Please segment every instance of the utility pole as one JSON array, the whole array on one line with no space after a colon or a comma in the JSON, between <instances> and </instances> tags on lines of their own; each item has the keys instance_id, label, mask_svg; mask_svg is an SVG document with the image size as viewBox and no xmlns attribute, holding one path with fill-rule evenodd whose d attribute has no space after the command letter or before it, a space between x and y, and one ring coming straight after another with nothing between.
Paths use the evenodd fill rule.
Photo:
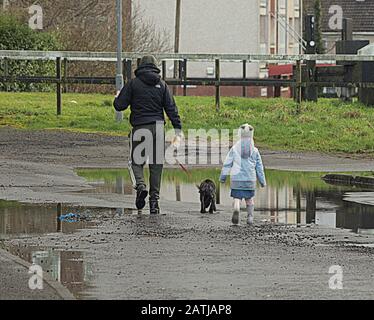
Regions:
<instances>
[{"instance_id":1,"label":"utility pole","mask_svg":"<svg viewBox=\"0 0 374 320\"><path fill-rule=\"evenodd\" d=\"M299 7L299 13L300 25L300 29L299 31L302 38L304 38L304 5L303 1L305 0L300 0ZM303 54L304 52L304 47L302 43L300 43L299 52L299 54Z\"/></svg>"},{"instance_id":2,"label":"utility pole","mask_svg":"<svg viewBox=\"0 0 374 320\"><path fill-rule=\"evenodd\" d=\"M266 0L266 23L265 27L266 41L266 54L271 54L270 43L270 25L271 21L270 16L270 1L268 0Z\"/></svg>"},{"instance_id":3,"label":"utility pole","mask_svg":"<svg viewBox=\"0 0 374 320\"><path fill-rule=\"evenodd\" d=\"M288 0L285 0L285 22L286 20L285 29L285 39L284 37L285 45L285 49L284 54L286 54L287 56L289 49L288 43L289 23L288 12L289 8L288 4Z\"/></svg>"},{"instance_id":4,"label":"utility pole","mask_svg":"<svg viewBox=\"0 0 374 320\"><path fill-rule=\"evenodd\" d=\"M176 10L175 29L175 34L174 49L174 53L179 53L180 39L180 33L181 13L181 0L176 0ZM174 78L177 79L178 73L178 62L176 61L174 61ZM175 96L176 92L176 86L174 86L173 89L173 93Z\"/></svg>"},{"instance_id":5,"label":"utility pole","mask_svg":"<svg viewBox=\"0 0 374 320\"><path fill-rule=\"evenodd\" d=\"M117 27L117 55L116 78L116 89L117 93L122 90L124 83L123 75L122 54L123 45L122 41L123 37L122 26L122 17L123 9L122 0L116 0L116 5ZM116 121L120 123L123 119L123 114L120 112L116 112Z\"/></svg>"}]
</instances>

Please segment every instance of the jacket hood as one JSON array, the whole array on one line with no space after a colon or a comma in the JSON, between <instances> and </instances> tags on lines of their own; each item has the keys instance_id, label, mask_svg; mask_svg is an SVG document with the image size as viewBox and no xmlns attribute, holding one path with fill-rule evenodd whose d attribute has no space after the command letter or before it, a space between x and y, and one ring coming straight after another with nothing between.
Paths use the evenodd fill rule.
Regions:
<instances>
[{"instance_id":1,"label":"jacket hood","mask_svg":"<svg viewBox=\"0 0 374 320\"><path fill-rule=\"evenodd\" d=\"M237 153L240 154L241 158L246 159L250 158L255 150L254 141L252 137L246 137L241 139L235 144L234 148Z\"/></svg>"},{"instance_id":2,"label":"jacket hood","mask_svg":"<svg viewBox=\"0 0 374 320\"><path fill-rule=\"evenodd\" d=\"M153 64L142 64L135 72L136 77L146 84L149 85L155 86L159 83L161 78L160 73L161 72L159 68L158 68Z\"/></svg>"}]
</instances>

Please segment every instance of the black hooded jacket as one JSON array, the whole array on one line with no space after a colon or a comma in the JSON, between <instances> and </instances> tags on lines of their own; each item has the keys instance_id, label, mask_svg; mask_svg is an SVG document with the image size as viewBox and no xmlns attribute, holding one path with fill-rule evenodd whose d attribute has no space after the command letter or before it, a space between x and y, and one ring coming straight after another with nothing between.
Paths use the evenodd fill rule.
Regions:
<instances>
[{"instance_id":1,"label":"black hooded jacket","mask_svg":"<svg viewBox=\"0 0 374 320\"><path fill-rule=\"evenodd\" d=\"M122 111L127 109L130 104L131 108L130 122L133 127L141 125L154 123L158 121L165 121L164 113L165 111L172 124L175 129L181 129L182 127L177 107L166 83L160 78L160 70L154 64L146 64L140 66L135 72L136 78L128 82L114 101L114 106L117 111Z\"/></svg>"}]
</instances>

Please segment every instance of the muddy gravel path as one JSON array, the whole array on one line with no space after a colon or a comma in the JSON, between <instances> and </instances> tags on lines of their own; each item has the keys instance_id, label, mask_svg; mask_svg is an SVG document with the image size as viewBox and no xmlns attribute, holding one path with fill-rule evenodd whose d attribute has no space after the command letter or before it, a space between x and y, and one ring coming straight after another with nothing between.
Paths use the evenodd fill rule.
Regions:
<instances>
[{"instance_id":1,"label":"muddy gravel path","mask_svg":"<svg viewBox=\"0 0 374 320\"><path fill-rule=\"evenodd\" d=\"M79 260L90 266L92 276L78 297L82 299L374 299L374 287L373 248L365 248L363 244L374 243L374 237L350 234L345 231L309 227L301 228L263 223L257 220L254 227L245 226L243 213L240 227L230 226L230 208L219 206L219 213L212 215L201 215L197 204L187 203L182 207L177 202L163 202L162 208L165 215L154 217L147 215L117 214L113 211L92 210L90 217L97 227L93 229L85 229L74 234L54 233L42 236L26 237L7 240L4 244L14 252L21 251L25 248L50 248L67 253L79 253ZM329 288L329 268L334 265L340 265L343 271L343 290L333 290ZM68 269L69 277L83 279L83 269L78 266ZM131 206L133 199L125 195L122 205ZM80 271L74 276L74 270Z\"/></svg>"},{"instance_id":2,"label":"muddy gravel path","mask_svg":"<svg viewBox=\"0 0 374 320\"><path fill-rule=\"evenodd\" d=\"M91 215L97 227L70 234L51 234L36 236L17 237L4 241L3 245L13 252L26 247L41 247L82 253L84 261L92 267L92 277L80 298L121 299L297 299L374 299L374 285L373 248L360 246L374 243L373 237L351 234L341 230L322 229L317 227L301 228L265 224L257 220L255 227L240 226L235 228L230 225L230 207L219 206L219 213L214 215L201 215L197 204L166 201L162 203L165 215L156 218L126 214L103 214L100 210ZM128 150L126 138L52 131L25 131L1 127L0 132L0 199L39 203L69 203L87 207L110 208L133 208L133 197L111 194L94 194L75 191L93 188L85 180L75 174L74 169L80 167L94 167L117 168L126 167ZM342 171L365 171L374 170L374 162L369 159L363 160L313 154L301 154L263 151L264 163L269 168L289 170ZM332 264L341 266L344 273L344 290L331 290L327 284L331 276L328 272Z\"/></svg>"},{"instance_id":3,"label":"muddy gravel path","mask_svg":"<svg viewBox=\"0 0 374 320\"><path fill-rule=\"evenodd\" d=\"M123 168L127 166L128 146L128 141L126 137L110 136L98 134L86 134L61 131L46 130L42 131L26 131L2 126L0 130L0 159L5 159L50 164L59 164L76 168L102 167L107 168ZM261 150L267 169L272 169L300 171L374 171L374 159L359 156L327 155L316 153L294 153L290 152Z\"/></svg>"}]
</instances>

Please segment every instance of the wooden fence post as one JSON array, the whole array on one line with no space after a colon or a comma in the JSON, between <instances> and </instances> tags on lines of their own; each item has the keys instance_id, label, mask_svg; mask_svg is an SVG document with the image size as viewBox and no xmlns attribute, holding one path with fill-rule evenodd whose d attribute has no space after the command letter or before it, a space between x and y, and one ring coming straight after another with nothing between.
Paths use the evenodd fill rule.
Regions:
<instances>
[{"instance_id":1,"label":"wooden fence post","mask_svg":"<svg viewBox=\"0 0 374 320\"><path fill-rule=\"evenodd\" d=\"M216 95L215 99L216 103L216 111L219 112L220 110L220 84L219 86L220 78L220 60L218 59L215 60L216 82Z\"/></svg>"},{"instance_id":2,"label":"wooden fence post","mask_svg":"<svg viewBox=\"0 0 374 320\"><path fill-rule=\"evenodd\" d=\"M174 78L173 80L177 80L178 76L178 61L176 60L174 60L173 79ZM173 85L172 91L174 96L176 96L177 92L177 87L178 87L177 85Z\"/></svg>"},{"instance_id":3,"label":"wooden fence post","mask_svg":"<svg viewBox=\"0 0 374 320\"><path fill-rule=\"evenodd\" d=\"M183 78L184 82L183 93L184 96L187 96L187 83L186 85L187 79L187 59L184 59L183 62Z\"/></svg>"},{"instance_id":4,"label":"wooden fence post","mask_svg":"<svg viewBox=\"0 0 374 320\"><path fill-rule=\"evenodd\" d=\"M56 59L56 76L57 82L56 86L57 106L57 114L58 116L61 115L62 111L62 84L61 86L62 78L62 67L61 58L59 57L57 58Z\"/></svg>"},{"instance_id":5,"label":"wooden fence post","mask_svg":"<svg viewBox=\"0 0 374 320\"><path fill-rule=\"evenodd\" d=\"M162 62L162 79L165 81L167 77L167 71L166 62L164 59Z\"/></svg>"},{"instance_id":6,"label":"wooden fence post","mask_svg":"<svg viewBox=\"0 0 374 320\"><path fill-rule=\"evenodd\" d=\"M247 77L247 61L245 60L243 60L243 80L245 81ZM243 86L243 94L242 92L243 97L247 97L247 87L245 86Z\"/></svg>"},{"instance_id":7,"label":"wooden fence post","mask_svg":"<svg viewBox=\"0 0 374 320\"><path fill-rule=\"evenodd\" d=\"M125 84L127 81L127 74L126 69L127 71L126 67L127 69L127 61L128 60L124 59L122 61L122 70L124 82Z\"/></svg>"},{"instance_id":8,"label":"wooden fence post","mask_svg":"<svg viewBox=\"0 0 374 320\"><path fill-rule=\"evenodd\" d=\"M297 60L296 65L296 102L297 106L296 111L297 114L300 114L301 110L302 92L302 71L301 60Z\"/></svg>"},{"instance_id":9,"label":"wooden fence post","mask_svg":"<svg viewBox=\"0 0 374 320\"><path fill-rule=\"evenodd\" d=\"M306 69L305 78L306 86L304 90L305 91L303 99L308 101L312 101L317 102L318 100L318 86L317 88L314 84L312 85L311 86L310 82L315 82L316 70L316 61L306 61Z\"/></svg>"},{"instance_id":10,"label":"wooden fence post","mask_svg":"<svg viewBox=\"0 0 374 320\"><path fill-rule=\"evenodd\" d=\"M4 73L5 77L9 77L9 62L8 58L4 58ZM9 91L9 87L8 83L10 82L6 81L5 84L5 91L7 92Z\"/></svg>"},{"instance_id":11,"label":"wooden fence post","mask_svg":"<svg viewBox=\"0 0 374 320\"><path fill-rule=\"evenodd\" d=\"M126 81L130 81L132 78L132 61L133 60L129 59L127 60L126 61Z\"/></svg>"},{"instance_id":12,"label":"wooden fence post","mask_svg":"<svg viewBox=\"0 0 374 320\"><path fill-rule=\"evenodd\" d=\"M63 63L63 67L64 73L63 78L64 80L63 93L67 93L68 89L68 87L66 81L68 77L68 59L66 58L64 58Z\"/></svg>"}]
</instances>

